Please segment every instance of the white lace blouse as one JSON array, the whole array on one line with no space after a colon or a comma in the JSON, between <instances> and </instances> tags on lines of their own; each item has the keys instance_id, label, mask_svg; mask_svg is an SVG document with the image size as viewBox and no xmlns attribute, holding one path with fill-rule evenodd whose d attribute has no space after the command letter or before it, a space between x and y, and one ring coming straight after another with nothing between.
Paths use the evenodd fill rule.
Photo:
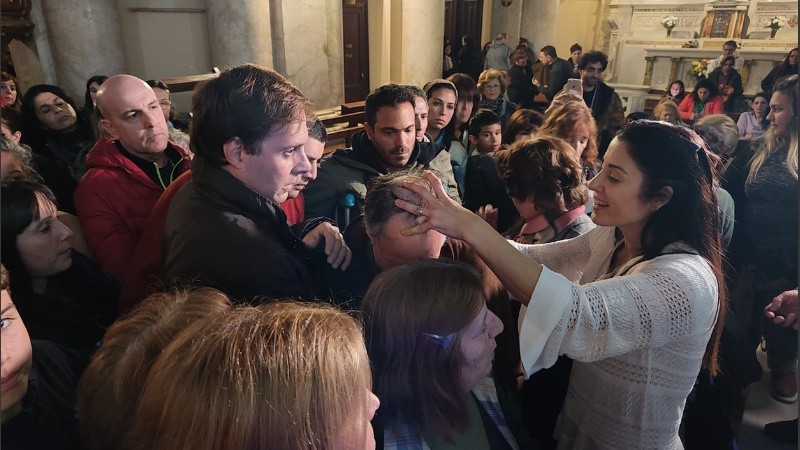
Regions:
<instances>
[{"instance_id":1,"label":"white lace blouse","mask_svg":"<svg viewBox=\"0 0 800 450\"><path fill-rule=\"evenodd\" d=\"M565 354L575 360L568 392L557 430L560 448L681 449L678 430L686 398L692 388L717 317L718 293L717 281L710 265L686 245L674 244L665 249L662 255L645 262L636 257L619 269L616 277L607 274L615 245L615 228L599 227L574 239L541 245L512 244L524 254L545 266L520 325L521 356L527 375L554 364L559 355Z\"/></svg>"}]
</instances>

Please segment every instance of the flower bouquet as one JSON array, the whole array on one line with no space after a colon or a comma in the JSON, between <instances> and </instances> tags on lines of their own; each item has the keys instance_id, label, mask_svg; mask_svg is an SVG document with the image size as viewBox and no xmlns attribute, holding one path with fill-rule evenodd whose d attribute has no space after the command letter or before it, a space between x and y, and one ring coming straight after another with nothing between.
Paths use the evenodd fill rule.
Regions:
<instances>
[{"instance_id":1,"label":"flower bouquet","mask_svg":"<svg viewBox=\"0 0 800 450\"><path fill-rule=\"evenodd\" d=\"M707 64L708 66L708 60L704 59L699 60L695 60L691 61L691 69L688 71L688 75L692 76L697 80L707 78L708 74Z\"/></svg>"},{"instance_id":2,"label":"flower bouquet","mask_svg":"<svg viewBox=\"0 0 800 450\"><path fill-rule=\"evenodd\" d=\"M662 26L667 29L667 36L669 37L671 34L672 29L677 25L678 18L675 16L667 16L663 18L662 17L661 22Z\"/></svg>"},{"instance_id":3,"label":"flower bouquet","mask_svg":"<svg viewBox=\"0 0 800 450\"><path fill-rule=\"evenodd\" d=\"M784 16L773 16L765 21L765 28L770 28L771 32L770 39L774 39L777 32L781 27L785 26L787 22L787 18Z\"/></svg>"}]
</instances>

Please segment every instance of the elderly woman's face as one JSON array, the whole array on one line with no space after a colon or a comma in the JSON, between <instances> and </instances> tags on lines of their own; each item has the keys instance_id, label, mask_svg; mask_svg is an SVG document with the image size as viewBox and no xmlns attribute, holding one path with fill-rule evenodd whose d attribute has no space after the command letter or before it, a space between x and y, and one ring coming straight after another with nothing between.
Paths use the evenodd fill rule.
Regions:
<instances>
[{"instance_id":1,"label":"elderly woman's face","mask_svg":"<svg viewBox=\"0 0 800 450\"><path fill-rule=\"evenodd\" d=\"M37 118L44 128L54 131L64 131L74 126L77 121L76 113L72 106L60 97L50 92L44 92L37 95L33 100L35 113Z\"/></svg>"},{"instance_id":2,"label":"elderly woman's face","mask_svg":"<svg viewBox=\"0 0 800 450\"><path fill-rule=\"evenodd\" d=\"M502 89L502 85L499 79L493 78L488 81L482 85L481 89L481 93L485 100L492 101L496 100L498 98L503 94Z\"/></svg>"},{"instance_id":3,"label":"elderly woman's face","mask_svg":"<svg viewBox=\"0 0 800 450\"><path fill-rule=\"evenodd\" d=\"M468 391L475 387L479 382L490 374L496 346L495 337L503 331L503 325L499 318L487 308L485 303L479 312L465 329L460 331L460 341L465 363L460 369L462 386Z\"/></svg>"}]
</instances>

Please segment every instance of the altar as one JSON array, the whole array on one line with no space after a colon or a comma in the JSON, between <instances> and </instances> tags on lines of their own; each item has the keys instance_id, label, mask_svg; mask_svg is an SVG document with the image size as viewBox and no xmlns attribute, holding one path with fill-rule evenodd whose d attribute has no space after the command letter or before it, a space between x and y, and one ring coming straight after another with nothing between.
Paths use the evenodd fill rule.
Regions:
<instances>
[{"instance_id":1,"label":"altar","mask_svg":"<svg viewBox=\"0 0 800 450\"><path fill-rule=\"evenodd\" d=\"M697 80L688 73L693 61L710 60L720 56L724 41L735 40L739 46L738 53L745 60L741 71L745 94L753 94L760 91L760 82L773 67L782 61L791 49L797 47L797 25L798 3L793 1L741 0L687 0L679 3L659 0L611 0L607 22L609 29L606 35L610 64L606 71L606 81L613 85L618 85L632 92L664 91L674 79L682 79L690 91ZM777 30L765 25L774 17L780 17L784 24ZM668 17L674 21L674 27L666 29L664 23ZM636 107L641 103L635 99Z\"/></svg>"}]
</instances>

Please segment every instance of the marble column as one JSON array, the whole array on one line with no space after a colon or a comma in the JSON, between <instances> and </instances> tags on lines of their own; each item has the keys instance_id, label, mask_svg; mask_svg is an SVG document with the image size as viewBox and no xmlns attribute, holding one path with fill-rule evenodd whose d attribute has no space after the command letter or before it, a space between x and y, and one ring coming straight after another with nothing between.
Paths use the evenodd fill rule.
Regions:
<instances>
[{"instance_id":1,"label":"marble column","mask_svg":"<svg viewBox=\"0 0 800 450\"><path fill-rule=\"evenodd\" d=\"M93 75L102 74L112 75L126 71L126 59L123 47L119 15L116 3L105 0L41 0L42 13L47 29L47 34L52 52L57 83L70 94L81 104L85 89L85 81Z\"/></svg>"},{"instance_id":2,"label":"marble column","mask_svg":"<svg viewBox=\"0 0 800 450\"><path fill-rule=\"evenodd\" d=\"M315 109L324 109L340 105L344 102L344 79L342 25L342 0L300 0L280 1L272 0L273 48L276 68L297 86L311 101Z\"/></svg>"},{"instance_id":3,"label":"marble column","mask_svg":"<svg viewBox=\"0 0 800 450\"><path fill-rule=\"evenodd\" d=\"M212 65L221 68L247 63L252 63L273 68L273 42L270 5L269 0L207 0L208 35Z\"/></svg>"},{"instance_id":4,"label":"marble column","mask_svg":"<svg viewBox=\"0 0 800 450\"><path fill-rule=\"evenodd\" d=\"M534 2L527 1L521 2L520 30L519 34L532 40L535 46L534 53L538 55L538 50L547 45L557 45L556 39L559 14L559 0L542 0ZM567 49L557 48L557 54L563 59L568 59L570 55L564 53Z\"/></svg>"},{"instance_id":5,"label":"marble column","mask_svg":"<svg viewBox=\"0 0 800 450\"><path fill-rule=\"evenodd\" d=\"M399 58L392 57L392 67L393 81L416 85L421 87L429 81L442 76L443 46L442 25L444 21L444 2L403 0L399 28L401 34L399 43L401 51ZM396 25L399 23L393 20Z\"/></svg>"},{"instance_id":6,"label":"marble column","mask_svg":"<svg viewBox=\"0 0 800 450\"><path fill-rule=\"evenodd\" d=\"M646 64L645 72L643 82L642 84L646 86L651 86L652 82L652 79L654 64L655 57L649 56L645 56Z\"/></svg>"}]
</instances>

